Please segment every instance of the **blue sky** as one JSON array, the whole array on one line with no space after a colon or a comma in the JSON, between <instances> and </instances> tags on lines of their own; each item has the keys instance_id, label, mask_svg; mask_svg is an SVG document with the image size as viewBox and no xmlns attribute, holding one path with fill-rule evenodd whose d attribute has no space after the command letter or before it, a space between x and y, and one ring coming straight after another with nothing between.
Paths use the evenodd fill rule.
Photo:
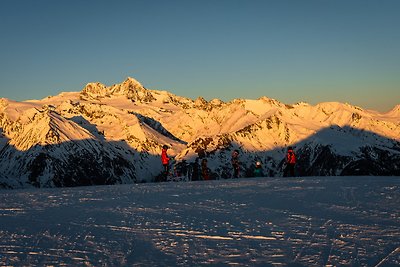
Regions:
<instances>
[{"instance_id":1,"label":"blue sky","mask_svg":"<svg viewBox=\"0 0 400 267\"><path fill-rule=\"evenodd\" d=\"M86 83L96 81L109 85L122 82L128 76L135 78L149 89L167 90L175 94L192 98L203 95L206 99L219 98L226 101L236 98L255 99L264 95L288 103L304 101L312 104L328 101L347 102L364 108L387 111L400 102L400 0L361 1L341 0L306 0L246 1L242 0L122 1L42 1L1 0L0 5L0 96L16 100L38 99L64 91L80 91Z\"/></svg>"}]
</instances>

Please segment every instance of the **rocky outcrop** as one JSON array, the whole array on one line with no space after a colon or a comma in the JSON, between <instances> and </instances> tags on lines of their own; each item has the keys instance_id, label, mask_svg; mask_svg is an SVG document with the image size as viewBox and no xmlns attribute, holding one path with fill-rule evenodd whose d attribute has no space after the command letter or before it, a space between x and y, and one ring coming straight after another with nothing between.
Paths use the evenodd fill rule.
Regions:
<instances>
[{"instance_id":1,"label":"rocky outcrop","mask_svg":"<svg viewBox=\"0 0 400 267\"><path fill-rule=\"evenodd\" d=\"M88 83L80 93L66 93L36 101L19 102L0 98L0 188L41 187L57 187L87 185L129 183L154 180L162 169L159 156L162 145L167 144L170 148L169 152L179 162L193 163L197 159L207 158L212 178L230 178L232 174L231 154L234 149L240 150L241 176L252 176L255 162L261 162L266 176L282 176L287 146L293 146L298 157L295 173L302 176L339 175L400 175L400 130L399 105L384 115L347 104L333 102L321 103L315 106L304 103L288 105L267 97L262 97L256 100L236 99L226 103L217 99L208 101L201 97L194 100L174 95L165 91L149 90L133 78L129 78L120 84L109 86L99 83Z\"/></svg>"}]
</instances>

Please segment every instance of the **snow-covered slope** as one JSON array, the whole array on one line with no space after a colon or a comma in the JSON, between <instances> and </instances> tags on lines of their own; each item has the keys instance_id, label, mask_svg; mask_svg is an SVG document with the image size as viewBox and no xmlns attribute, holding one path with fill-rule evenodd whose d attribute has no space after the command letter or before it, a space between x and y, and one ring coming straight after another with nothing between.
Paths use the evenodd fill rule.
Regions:
<instances>
[{"instance_id":1,"label":"snow-covered slope","mask_svg":"<svg viewBox=\"0 0 400 267\"><path fill-rule=\"evenodd\" d=\"M400 177L345 177L300 177L293 179L271 178L261 178L179 183L169 183L103 186L37 190L25 189L12 191L0 190L0 266L208 266L400 266L400 215L398 206L400 199Z\"/></svg>"},{"instance_id":2,"label":"snow-covered slope","mask_svg":"<svg viewBox=\"0 0 400 267\"><path fill-rule=\"evenodd\" d=\"M267 97L262 97L256 100L236 99L226 103L217 99L207 101L200 97L194 100L174 95L165 91L147 89L132 77L119 84L108 86L98 83L89 83L79 92L68 92L38 100L18 102L7 99L0 99L0 127L1 131L0 154L0 176L15 181L10 187L31 185L38 186L61 186L70 185L137 182L143 179L149 182L162 171L159 156L162 145L167 144L171 147L169 154L175 156L178 161L194 162L196 158L207 157L212 176L216 178L231 177L230 154L233 149L239 149L242 175L250 175L255 161L262 161L265 175L272 176L281 175L284 154L287 146L294 146L299 159L296 172L302 175L349 175L360 174L391 175L400 174L400 121L399 106L384 114L337 102L321 103L315 106L304 103L288 105Z\"/></svg>"}]
</instances>

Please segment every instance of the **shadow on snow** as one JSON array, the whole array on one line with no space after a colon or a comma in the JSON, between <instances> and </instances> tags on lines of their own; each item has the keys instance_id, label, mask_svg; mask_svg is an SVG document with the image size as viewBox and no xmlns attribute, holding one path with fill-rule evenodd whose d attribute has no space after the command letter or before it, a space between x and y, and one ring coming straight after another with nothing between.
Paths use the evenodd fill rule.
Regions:
<instances>
[{"instance_id":1,"label":"shadow on snow","mask_svg":"<svg viewBox=\"0 0 400 267\"><path fill-rule=\"evenodd\" d=\"M95 125L91 124L82 117L78 116L71 119L93 134L97 139L77 140L55 144L36 145L25 151L20 151L10 144L0 127L0 187L7 188L25 187L25 182L35 187L61 187L131 183L147 181L154 181L161 172L162 168L159 155L153 155L145 151L138 151L133 148L124 140L108 142ZM372 132L346 127L331 126L320 131L306 139L291 145L295 149L298 160L295 168L296 176L379 175L400 175L400 142L384 137ZM196 153L198 159L207 158L209 163L212 179L230 178L232 173L230 158L231 152L235 149L240 150L241 170L241 177L252 177L255 162L260 161L264 168L264 177L282 176L286 147L278 147L272 150L251 152L242 148L236 140L227 138L222 135L218 146L211 149L210 144L213 138L198 138L195 143L190 144ZM141 120L169 138L176 141L184 142L175 137L160 125L156 125L145 117ZM341 154L336 151L350 146L356 142L362 144L353 149L349 148L347 153ZM185 158L184 164L193 164L196 158ZM152 148L161 151L161 143ZM148 177L139 177L140 173L147 173ZM331 145L333 135L335 146ZM183 162L178 162L176 166L181 166ZM240 133L242 137L247 133Z\"/></svg>"}]
</instances>

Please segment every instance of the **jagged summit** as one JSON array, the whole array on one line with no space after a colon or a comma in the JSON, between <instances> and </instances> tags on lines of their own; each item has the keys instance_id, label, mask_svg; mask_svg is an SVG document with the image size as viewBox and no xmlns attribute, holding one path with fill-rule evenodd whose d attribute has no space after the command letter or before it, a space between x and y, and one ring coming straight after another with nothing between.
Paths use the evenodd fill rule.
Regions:
<instances>
[{"instance_id":1,"label":"jagged summit","mask_svg":"<svg viewBox=\"0 0 400 267\"><path fill-rule=\"evenodd\" d=\"M219 99L215 98L211 100L210 101L209 103L215 106L221 106L226 103L223 102L225 101L223 101Z\"/></svg>"},{"instance_id":2,"label":"jagged summit","mask_svg":"<svg viewBox=\"0 0 400 267\"><path fill-rule=\"evenodd\" d=\"M81 92L81 96L91 98L98 98L105 97L109 96L109 93L105 85L98 82L96 83L88 83Z\"/></svg>"},{"instance_id":3,"label":"jagged summit","mask_svg":"<svg viewBox=\"0 0 400 267\"><path fill-rule=\"evenodd\" d=\"M206 101L203 97L199 97L194 100L195 107L202 108L206 107L208 104L207 99Z\"/></svg>"},{"instance_id":4,"label":"jagged summit","mask_svg":"<svg viewBox=\"0 0 400 267\"><path fill-rule=\"evenodd\" d=\"M113 95L128 95L133 93L136 92L146 93L147 90L142 86L142 84L135 79L130 77L128 77L125 81L120 84L112 85L114 86L109 87L109 89Z\"/></svg>"},{"instance_id":5,"label":"jagged summit","mask_svg":"<svg viewBox=\"0 0 400 267\"><path fill-rule=\"evenodd\" d=\"M283 103L275 99L267 97L268 96L263 96L257 99L261 101L262 101L262 102L271 104L272 105L281 106L285 105Z\"/></svg>"},{"instance_id":6,"label":"jagged summit","mask_svg":"<svg viewBox=\"0 0 400 267\"><path fill-rule=\"evenodd\" d=\"M389 116L394 117L400 117L400 104L398 105L397 105L391 110L387 113Z\"/></svg>"},{"instance_id":7,"label":"jagged summit","mask_svg":"<svg viewBox=\"0 0 400 267\"><path fill-rule=\"evenodd\" d=\"M126 86L136 88L134 89L140 90L145 89L143 85L138 81L135 79L131 77L127 77L127 78L122 84Z\"/></svg>"},{"instance_id":8,"label":"jagged summit","mask_svg":"<svg viewBox=\"0 0 400 267\"><path fill-rule=\"evenodd\" d=\"M128 77L124 82L120 84L116 84L108 87L98 82L94 83L88 83L85 87L80 94L81 98L89 100L98 100L102 98L110 98L124 96L133 102L137 101L142 102L151 102L155 99L151 92L144 88L142 84L135 79L130 77Z\"/></svg>"}]
</instances>

